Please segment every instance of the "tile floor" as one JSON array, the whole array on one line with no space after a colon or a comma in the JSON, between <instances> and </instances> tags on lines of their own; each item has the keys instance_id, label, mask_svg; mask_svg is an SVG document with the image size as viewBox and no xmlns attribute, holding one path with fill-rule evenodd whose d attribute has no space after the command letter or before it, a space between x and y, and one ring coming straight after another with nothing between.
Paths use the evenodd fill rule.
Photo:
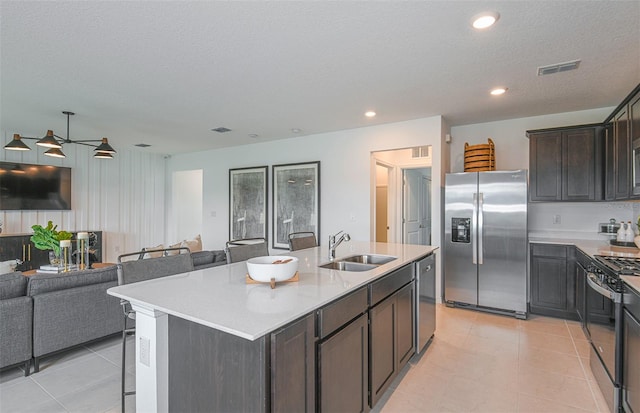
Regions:
<instances>
[{"instance_id":1,"label":"tile floor","mask_svg":"<svg viewBox=\"0 0 640 413\"><path fill-rule=\"evenodd\" d=\"M533 315L525 321L507 317L439 306L437 310L437 327L436 336L426 353L406 367L376 408L373 413L446 412L543 412L547 413L582 412L608 412L606 405L589 369L588 360L588 343L578 323ZM0 375L0 412L120 412L120 337L115 337L45 359L41 363L41 371L28 377L18 368L3 371ZM127 363L128 380L133 383L135 371L132 356ZM135 396L128 396L126 412L135 412ZM133 355L133 340L129 344L129 355Z\"/></svg>"}]
</instances>

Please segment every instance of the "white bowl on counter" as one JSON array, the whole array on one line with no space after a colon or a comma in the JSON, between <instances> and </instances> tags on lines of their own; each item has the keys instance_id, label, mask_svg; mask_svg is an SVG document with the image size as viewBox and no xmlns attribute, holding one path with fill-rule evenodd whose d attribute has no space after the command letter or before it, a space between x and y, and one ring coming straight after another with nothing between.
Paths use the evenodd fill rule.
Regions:
<instances>
[{"instance_id":1,"label":"white bowl on counter","mask_svg":"<svg viewBox=\"0 0 640 413\"><path fill-rule=\"evenodd\" d=\"M253 280L261 282L270 282L272 278L277 282L291 279L295 274L298 268L298 258L289 256L262 256L251 258L246 262L249 275Z\"/></svg>"}]
</instances>

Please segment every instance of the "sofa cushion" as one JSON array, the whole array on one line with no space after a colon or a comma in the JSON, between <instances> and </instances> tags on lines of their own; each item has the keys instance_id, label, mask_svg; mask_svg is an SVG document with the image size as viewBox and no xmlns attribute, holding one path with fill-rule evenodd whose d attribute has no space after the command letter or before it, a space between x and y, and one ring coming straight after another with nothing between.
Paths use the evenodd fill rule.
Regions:
<instances>
[{"instance_id":1,"label":"sofa cushion","mask_svg":"<svg viewBox=\"0 0 640 413\"><path fill-rule=\"evenodd\" d=\"M213 251L200 251L196 252L192 252L191 255L193 262L193 267L197 267L215 262L214 261L215 255Z\"/></svg>"},{"instance_id":2,"label":"sofa cushion","mask_svg":"<svg viewBox=\"0 0 640 413\"><path fill-rule=\"evenodd\" d=\"M27 284L27 278L20 272L13 272L0 275L0 300L3 300L22 296L26 296Z\"/></svg>"},{"instance_id":3,"label":"sofa cushion","mask_svg":"<svg viewBox=\"0 0 640 413\"><path fill-rule=\"evenodd\" d=\"M114 265L108 267L56 274L38 274L28 277L27 295L32 297L36 295L58 290L114 281L117 281L117 267Z\"/></svg>"},{"instance_id":4,"label":"sofa cushion","mask_svg":"<svg viewBox=\"0 0 640 413\"><path fill-rule=\"evenodd\" d=\"M213 262L222 262L226 263L226 252L223 250L215 250L211 252L215 253L214 254L214 258Z\"/></svg>"}]
</instances>

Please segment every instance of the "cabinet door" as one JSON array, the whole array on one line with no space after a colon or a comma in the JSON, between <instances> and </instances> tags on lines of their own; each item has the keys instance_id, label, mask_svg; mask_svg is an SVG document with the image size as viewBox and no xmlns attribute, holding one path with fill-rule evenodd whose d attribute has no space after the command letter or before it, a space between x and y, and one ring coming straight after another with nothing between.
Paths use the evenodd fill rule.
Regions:
<instances>
[{"instance_id":1,"label":"cabinet door","mask_svg":"<svg viewBox=\"0 0 640 413\"><path fill-rule=\"evenodd\" d=\"M271 334L271 412L315 412L315 352L314 315L312 314L303 319L276 332Z\"/></svg>"},{"instance_id":2,"label":"cabinet door","mask_svg":"<svg viewBox=\"0 0 640 413\"><path fill-rule=\"evenodd\" d=\"M615 200L616 192L616 183L617 179L616 175L617 171L616 160L616 151L614 137L613 124L609 123L604 126L604 137L605 143L604 145L605 149L604 158L605 190L604 199L608 201Z\"/></svg>"},{"instance_id":3,"label":"cabinet door","mask_svg":"<svg viewBox=\"0 0 640 413\"><path fill-rule=\"evenodd\" d=\"M584 327L586 320L586 297L585 295L586 291L586 280L587 272L585 268L580 264L576 264L575 278L575 296L576 314Z\"/></svg>"},{"instance_id":4,"label":"cabinet door","mask_svg":"<svg viewBox=\"0 0 640 413\"><path fill-rule=\"evenodd\" d=\"M365 313L327 340L318 345L318 397L319 405L318 411L327 412L365 412L369 410L367 401L368 383L368 328L367 315Z\"/></svg>"},{"instance_id":5,"label":"cabinet door","mask_svg":"<svg viewBox=\"0 0 640 413\"><path fill-rule=\"evenodd\" d=\"M415 283L412 282L400 290L397 294L397 354L398 366L397 370L400 371L406 364L415 352L414 326L415 324Z\"/></svg>"},{"instance_id":6,"label":"cabinet door","mask_svg":"<svg viewBox=\"0 0 640 413\"><path fill-rule=\"evenodd\" d=\"M396 295L394 294L381 302L370 310L370 338L371 362L370 366L371 386L371 406L375 406L377 402L393 380L397 373L397 329L396 325L398 308Z\"/></svg>"},{"instance_id":7,"label":"cabinet door","mask_svg":"<svg viewBox=\"0 0 640 413\"><path fill-rule=\"evenodd\" d=\"M27 251L23 252L23 247L24 243L23 241L24 237L20 236L4 236L0 238L0 261L17 260L26 261L26 252Z\"/></svg>"},{"instance_id":8,"label":"cabinet door","mask_svg":"<svg viewBox=\"0 0 640 413\"><path fill-rule=\"evenodd\" d=\"M628 112L626 107L615 115L613 125L614 141L616 161L616 165L615 200L629 199L631 185L630 176L630 148L631 148L629 135L628 118Z\"/></svg>"},{"instance_id":9,"label":"cabinet door","mask_svg":"<svg viewBox=\"0 0 640 413\"><path fill-rule=\"evenodd\" d=\"M569 130L562 133L562 200L573 201L591 201L596 200L596 150L597 146L595 128L585 128L581 129Z\"/></svg>"},{"instance_id":10,"label":"cabinet door","mask_svg":"<svg viewBox=\"0 0 640 413\"><path fill-rule=\"evenodd\" d=\"M640 411L640 324L636 318L629 312L625 308L624 315L624 324L623 357L622 402L625 412L636 412Z\"/></svg>"},{"instance_id":11,"label":"cabinet door","mask_svg":"<svg viewBox=\"0 0 640 413\"><path fill-rule=\"evenodd\" d=\"M631 152L631 158L630 162L631 166L631 183L632 189L631 197L635 199L640 198L640 93L632 98L628 106L629 108L629 129L628 133L630 138Z\"/></svg>"},{"instance_id":12,"label":"cabinet door","mask_svg":"<svg viewBox=\"0 0 640 413\"><path fill-rule=\"evenodd\" d=\"M545 244L532 244L531 249L530 284L531 299L529 307L531 313L571 319L578 319L575 310L575 275L573 253L573 248L561 245Z\"/></svg>"},{"instance_id":13,"label":"cabinet door","mask_svg":"<svg viewBox=\"0 0 640 413\"><path fill-rule=\"evenodd\" d=\"M557 201L561 200L562 194L561 186L562 168L562 142L561 131L534 133L529 136L530 142L530 187L529 192L531 201Z\"/></svg>"}]
</instances>

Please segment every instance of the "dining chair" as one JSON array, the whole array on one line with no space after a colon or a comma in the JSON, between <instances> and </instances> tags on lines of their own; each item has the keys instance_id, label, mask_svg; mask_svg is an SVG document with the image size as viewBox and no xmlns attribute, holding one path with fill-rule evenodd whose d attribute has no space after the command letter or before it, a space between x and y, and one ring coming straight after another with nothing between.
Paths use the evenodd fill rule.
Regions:
<instances>
[{"instance_id":1,"label":"dining chair","mask_svg":"<svg viewBox=\"0 0 640 413\"><path fill-rule=\"evenodd\" d=\"M245 261L251 258L261 256L268 256L269 254L267 242L264 238L246 238L226 242L225 251L227 259L227 263L231 263Z\"/></svg>"},{"instance_id":2,"label":"dining chair","mask_svg":"<svg viewBox=\"0 0 640 413\"><path fill-rule=\"evenodd\" d=\"M290 251L295 251L303 249L312 248L317 246L317 240L314 232L295 232L288 235L289 245Z\"/></svg>"},{"instance_id":3,"label":"dining chair","mask_svg":"<svg viewBox=\"0 0 640 413\"><path fill-rule=\"evenodd\" d=\"M185 247L161 249L150 251L146 250L120 255L117 259L117 267L118 285L123 285L150 280L191 271L193 270L193 263L189 249ZM122 339L121 387L121 404L122 412L125 412L125 397L136 393L134 389L127 392L125 383L126 369L126 337L135 334L135 325L129 326L135 319L135 312L128 301L121 300L124 316ZM159 253L161 257L151 258L144 258L148 252Z\"/></svg>"}]
</instances>

